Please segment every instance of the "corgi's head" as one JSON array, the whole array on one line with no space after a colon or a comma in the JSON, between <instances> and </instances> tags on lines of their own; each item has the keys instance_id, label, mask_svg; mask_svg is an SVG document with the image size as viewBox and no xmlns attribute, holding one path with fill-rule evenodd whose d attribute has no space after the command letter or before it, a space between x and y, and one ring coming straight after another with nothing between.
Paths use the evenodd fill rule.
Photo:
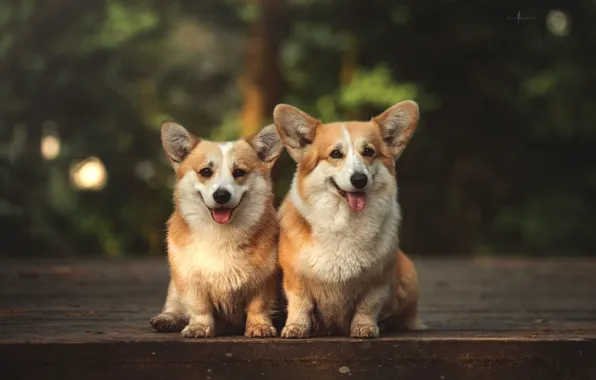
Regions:
<instances>
[{"instance_id":1,"label":"corgi's head","mask_svg":"<svg viewBox=\"0 0 596 380\"><path fill-rule=\"evenodd\" d=\"M356 215L372 208L369 212L376 212L386 205L388 199L395 196L397 190L395 182L395 161L402 153L416 128L419 116L417 103L410 101L404 101L391 107L379 115L366 122L337 122L325 124L292 106L282 104L277 106L274 111L275 124L289 153L298 164L293 189L302 202L320 210L324 209L330 212Z\"/></svg>"},{"instance_id":2,"label":"corgi's head","mask_svg":"<svg viewBox=\"0 0 596 380\"><path fill-rule=\"evenodd\" d=\"M165 122L161 128L161 137L164 150L176 173L177 179L175 193L176 206L187 222L244 225L252 225L258 221L264 210L267 202L272 202L272 186L269 174L283 147L274 125L267 126L249 138L228 142L214 142L196 137L180 125L172 122Z\"/></svg>"}]
</instances>

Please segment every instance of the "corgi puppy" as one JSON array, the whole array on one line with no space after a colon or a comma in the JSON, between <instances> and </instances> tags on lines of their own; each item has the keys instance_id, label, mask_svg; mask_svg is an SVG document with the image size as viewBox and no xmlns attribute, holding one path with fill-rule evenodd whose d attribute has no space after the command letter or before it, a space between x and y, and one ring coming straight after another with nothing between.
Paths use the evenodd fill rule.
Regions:
<instances>
[{"instance_id":1,"label":"corgi puppy","mask_svg":"<svg viewBox=\"0 0 596 380\"><path fill-rule=\"evenodd\" d=\"M278 105L274 111L274 121L283 142L290 155L298 164L291 188L279 210L280 229L279 260L283 273L283 286L288 304L288 318L281 334L282 338L302 338L324 334L340 334L358 338L378 338L380 321L389 328L424 329L417 317L418 283L415 267L408 257L398 249L398 229L401 217L397 196L395 162L403 151L417 126L419 112L417 104L411 101L405 101L393 106L367 122L338 122L326 124L289 105Z\"/></svg>"},{"instance_id":2,"label":"corgi puppy","mask_svg":"<svg viewBox=\"0 0 596 380\"><path fill-rule=\"evenodd\" d=\"M186 338L213 337L234 328L244 328L245 335L251 337L275 337L277 332L272 323L272 315L277 294L277 245L278 231L270 171L284 148L274 125L267 126L250 138L221 143L204 140L194 136L183 127L172 122L165 122L161 128L161 137L164 150L176 173L177 179L174 194L175 209L167 225L168 260L171 278L163 311L149 322L157 332L180 332Z\"/></svg>"}]
</instances>

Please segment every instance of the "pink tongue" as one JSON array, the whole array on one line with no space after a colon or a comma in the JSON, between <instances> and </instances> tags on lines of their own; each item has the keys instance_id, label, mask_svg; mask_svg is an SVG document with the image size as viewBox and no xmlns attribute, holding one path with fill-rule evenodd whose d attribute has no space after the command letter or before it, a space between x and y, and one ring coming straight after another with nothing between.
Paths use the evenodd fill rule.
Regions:
<instances>
[{"instance_id":1,"label":"pink tongue","mask_svg":"<svg viewBox=\"0 0 596 380\"><path fill-rule=\"evenodd\" d=\"M366 205L366 201L365 194L360 192L347 192L346 195L347 200L351 209L355 211L363 211Z\"/></svg>"},{"instance_id":2,"label":"pink tongue","mask_svg":"<svg viewBox=\"0 0 596 380\"><path fill-rule=\"evenodd\" d=\"M213 218L216 222L220 224L224 224L228 222L230 219L232 210L228 208L216 208L212 210L212 214Z\"/></svg>"}]
</instances>

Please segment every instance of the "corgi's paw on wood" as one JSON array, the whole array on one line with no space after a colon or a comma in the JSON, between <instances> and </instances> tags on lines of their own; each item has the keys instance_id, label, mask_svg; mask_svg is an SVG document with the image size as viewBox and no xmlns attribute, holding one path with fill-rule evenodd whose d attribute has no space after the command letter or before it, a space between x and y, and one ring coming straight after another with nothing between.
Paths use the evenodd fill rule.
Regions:
<instances>
[{"instance_id":1,"label":"corgi's paw on wood","mask_svg":"<svg viewBox=\"0 0 596 380\"><path fill-rule=\"evenodd\" d=\"M356 324L351 327L351 337L356 338L375 338L379 337L380 332L378 326L373 324Z\"/></svg>"},{"instance_id":2,"label":"corgi's paw on wood","mask_svg":"<svg viewBox=\"0 0 596 380\"><path fill-rule=\"evenodd\" d=\"M211 325L201 324L194 323L196 324L190 324L183 329L181 333L182 337L189 338L206 338L215 336L215 326Z\"/></svg>"},{"instance_id":3,"label":"corgi's paw on wood","mask_svg":"<svg viewBox=\"0 0 596 380\"><path fill-rule=\"evenodd\" d=\"M247 325L246 327L245 336L250 337L262 337L260 338L269 337L277 337L277 331L275 327L269 324L256 324L254 325Z\"/></svg>"},{"instance_id":4,"label":"corgi's paw on wood","mask_svg":"<svg viewBox=\"0 0 596 380\"><path fill-rule=\"evenodd\" d=\"M167 313L162 313L156 316L149 321L151 325L157 332L164 333L169 333L178 332L182 331L187 324L188 324L188 320L181 314L166 312Z\"/></svg>"},{"instance_id":5,"label":"corgi's paw on wood","mask_svg":"<svg viewBox=\"0 0 596 380\"><path fill-rule=\"evenodd\" d=\"M298 324L287 324L283 329L281 335L282 338L293 339L301 339L309 337L310 332L306 325Z\"/></svg>"}]
</instances>

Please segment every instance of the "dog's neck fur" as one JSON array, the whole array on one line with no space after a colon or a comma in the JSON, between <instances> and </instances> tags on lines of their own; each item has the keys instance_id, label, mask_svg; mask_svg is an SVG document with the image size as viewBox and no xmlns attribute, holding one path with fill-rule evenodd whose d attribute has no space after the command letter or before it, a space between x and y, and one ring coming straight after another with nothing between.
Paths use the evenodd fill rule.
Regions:
<instances>
[{"instance_id":1,"label":"dog's neck fur","mask_svg":"<svg viewBox=\"0 0 596 380\"><path fill-rule=\"evenodd\" d=\"M398 247L398 229L401 218L399 205L397 201L397 185L391 184L390 194L372 195L365 209L357 214L351 211L343 199L330 195L328 199L311 203L304 200L299 193L295 176L290 192L288 201L292 203L298 212L311 227L314 251L310 252L307 248L303 253L304 264L301 269L305 274L329 283L341 283L367 275L374 275L382 271L386 264L395 258Z\"/></svg>"},{"instance_id":2,"label":"dog's neck fur","mask_svg":"<svg viewBox=\"0 0 596 380\"><path fill-rule=\"evenodd\" d=\"M222 292L237 291L255 279L260 281L275 270L277 228L275 222L275 211L269 197L260 202L256 200L258 207L257 211L250 208L239 210L243 213L252 212L250 220L240 218L233 224L220 225L211 220L211 216L198 214L183 215L177 207L168 224L168 251L171 267L176 268L175 276L181 275L185 278L197 275L213 289ZM258 271L250 268L253 262L260 262ZM240 221L247 221L246 225Z\"/></svg>"}]
</instances>

